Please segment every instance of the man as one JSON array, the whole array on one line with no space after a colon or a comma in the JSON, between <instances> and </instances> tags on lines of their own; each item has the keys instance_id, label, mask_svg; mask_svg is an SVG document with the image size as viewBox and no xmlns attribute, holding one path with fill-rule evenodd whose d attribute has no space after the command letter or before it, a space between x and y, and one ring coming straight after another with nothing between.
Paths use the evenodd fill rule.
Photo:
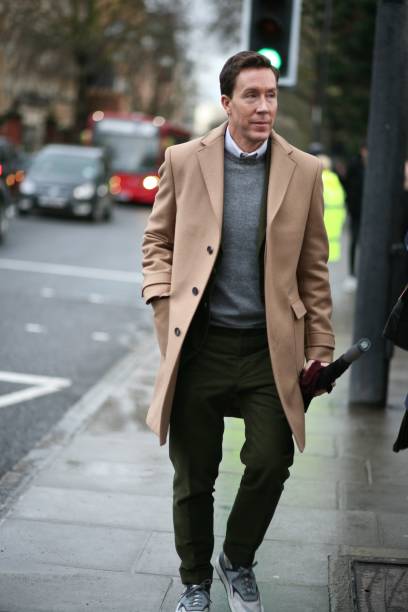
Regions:
<instances>
[{"instance_id":1,"label":"man","mask_svg":"<svg viewBox=\"0 0 408 612\"><path fill-rule=\"evenodd\" d=\"M343 226L346 214L345 203L345 192L338 176L332 169L332 160L326 155L322 153L317 155L322 164L323 199L324 201L324 221L329 243L329 262L338 262L341 258L341 242Z\"/></svg>"},{"instance_id":2,"label":"man","mask_svg":"<svg viewBox=\"0 0 408 612\"><path fill-rule=\"evenodd\" d=\"M366 144L362 142L358 156L354 157L348 165L344 183L346 192L346 204L350 220L349 268L349 275L344 282L344 288L347 292L351 292L355 290L357 286L356 263L356 255L359 242L360 227L364 181L365 169L367 164L368 152Z\"/></svg>"},{"instance_id":3,"label":"man","mask_svg":"<svg viewBox=\"0 0 408 612\"><path fill-rule=\"evenodd\" d=\"M147 422L164 445L170 423L170 457L175 470L173 509L176 549L181 559L180 576L186 588L179 601L177 612L209 611L213 569L210 561L213 550L213 491L222 455L222 441L225 415L241 416L245 423L245 442L240 453L245 471L228 521L223 551L217 557L216 568L226 590L232 611L259 612L263 610L252 566L255 555L269 525L293 461L292 433L300 450L304 448L304 409L298 381L306 357L310 365L315 358L327 363L332 359L334 339L330 323L331 301L327 268L328 245L323 222L321 167L319 160L292 147L272 130L277 111L277 72L266 58L254 52L241 52L228 59L220 74L221 102L229 120L205 137L167 149L156 200L144 235L144 299L152 303L161 361Z\"/></svg>"}]
</instances>

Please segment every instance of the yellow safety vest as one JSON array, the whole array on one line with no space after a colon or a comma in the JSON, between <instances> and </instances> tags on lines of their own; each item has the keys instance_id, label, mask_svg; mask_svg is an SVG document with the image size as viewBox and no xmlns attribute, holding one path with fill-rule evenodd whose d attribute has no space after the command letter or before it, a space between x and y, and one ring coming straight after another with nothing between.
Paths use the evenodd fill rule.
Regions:
<instances>
[{"instance_id":1,"label":"yellow safety vest","mask_svg":"<svg viewBox=\"0 0 408 612\"><path fill-rule=\"evenodd\" d=\"M341 257L341 238L343 225L346 217L345 198L345 192L339 179L336 173L328 169L324 169L322 173L324 206L324 220L329 242L329 262L339 261Z\"/></svg>"}]
</instances>

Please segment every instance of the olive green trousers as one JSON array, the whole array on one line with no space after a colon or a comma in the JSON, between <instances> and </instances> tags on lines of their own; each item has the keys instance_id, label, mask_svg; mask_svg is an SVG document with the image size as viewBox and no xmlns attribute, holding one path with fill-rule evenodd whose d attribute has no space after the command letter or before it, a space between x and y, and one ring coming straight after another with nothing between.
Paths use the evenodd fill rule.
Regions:
<instances>
[{"instance_id":1,"label":"olive green trousers","mask_svg":"<svg viewBox=\"0 0 408 612\"><path fill-rule=\"evenodd\" d=\"M265 330L244 330L210 327L206 338L199 352L192 352L187 340L183 349L173 406L170 428L170 457L175 470L173 490L173 514L176 548L181 561L180 574L183 584L197 584L213 576L211 561L214 545L213 522L213 499L214 487L222 457L222 443L224 428L224 415L233 411L240 412L245 424L245 439L240 455L244 468L243 476L228 518L224 547L224 551L234 565L249 567L253 562L256 550L262 542L275 510L293 462L294 447L291 432L275 386Z\"/></svg>"}]
</instances>

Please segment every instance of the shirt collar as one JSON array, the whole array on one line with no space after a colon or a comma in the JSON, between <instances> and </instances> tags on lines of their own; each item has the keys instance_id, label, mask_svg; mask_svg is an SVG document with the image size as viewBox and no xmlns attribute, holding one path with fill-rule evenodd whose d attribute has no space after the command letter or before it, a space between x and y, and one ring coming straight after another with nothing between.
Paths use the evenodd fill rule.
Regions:
<instances>
[{"instance_id":1,"label":"shirt collar","mask_svg":"<svg viewBox=\"0 0 408 612\"><path fill-rule=\"evenodd\" d=\"M258 158L263 157L266 153L268 143L268 139L265 140L258 149L250 153L246 153L240 149L232 137L228 125L225 133L225 148L228 152L237 157L240 158L242 153L244 157L251 158L255 157Z\"/></svg>"}]
</instances>

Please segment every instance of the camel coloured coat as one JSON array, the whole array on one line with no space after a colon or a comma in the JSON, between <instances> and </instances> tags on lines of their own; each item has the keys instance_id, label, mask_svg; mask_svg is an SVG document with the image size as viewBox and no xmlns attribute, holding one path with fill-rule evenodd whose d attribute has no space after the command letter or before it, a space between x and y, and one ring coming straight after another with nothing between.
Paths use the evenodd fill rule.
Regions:
<instances>
[{"instance_id":1,"label":"camel coloured coat","mask_svg":"<svg viewBox=\"0 0 408 612\"><path fill-rule=\"evenodd\" d=\"M316 158L293 147L272 130L272 151L268 188L264 267L264 285L268 343L275 381L282 404L298 448L302 451L305 445L305 413L298 381L305 359L332 360L334 337L330 321L332 304L327 269L328 243L323 221L321 166ZM147 424L159 436L161 445L166 443L182 345L209 280L220 247L223 212L224 135L226 127L226 122L202 138L168 148L160 172L159 190L145 232L143 244L143 296L147 303L156 296L162 298L153 302L155 327L161 353L161 357L152 400L147 417Z\"/></svg>"}]
</instances>

